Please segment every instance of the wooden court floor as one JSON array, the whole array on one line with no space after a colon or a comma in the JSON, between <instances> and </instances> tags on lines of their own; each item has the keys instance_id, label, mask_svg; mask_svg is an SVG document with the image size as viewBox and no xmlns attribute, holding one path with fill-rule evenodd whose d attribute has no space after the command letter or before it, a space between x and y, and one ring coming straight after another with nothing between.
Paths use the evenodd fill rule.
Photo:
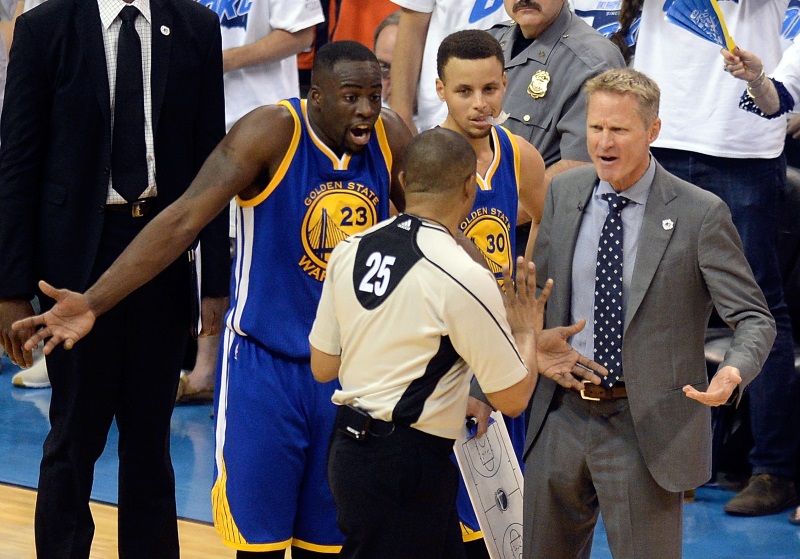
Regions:
<instances>
[{"instance_id":1,"label":"wooden court floor","mask_svg":"<svg viewBox=\"0 0 800 559\"><path fill-rule=\"evenodd\" d=\"M7 485L0 485L0 559L35 559L33 520L36 491ZM212 526L203 523L179 520L179 530L181 557L189 559L233 559L235 552L224 545ZM117 510L115 506L96 503L90 503L96 527L90 559L118 559L116 534Z\"/></svg>"}]
</instances>

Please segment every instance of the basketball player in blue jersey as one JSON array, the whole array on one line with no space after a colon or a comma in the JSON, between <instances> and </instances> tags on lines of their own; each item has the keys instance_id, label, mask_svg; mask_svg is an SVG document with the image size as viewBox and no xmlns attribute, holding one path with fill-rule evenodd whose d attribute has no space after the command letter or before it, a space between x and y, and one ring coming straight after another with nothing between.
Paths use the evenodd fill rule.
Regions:
<instances>
[{"instance_id":1,"label":"basketball player in blue jersey","mask_svg":"<svg viewBox=\"0 0 800 559\"><path fill-rule=\"evenodd\" d=\"M512 269L516 258L516 225L532 220L537 225L542 215L546 190L544 178L545 165L538 151L526 140L493 123L501 113L506 84L503 50L498 41L488 33L479 29L455 32L444 39L438 50L437 63L439 78L436 83L438 97L447 104L448 116L441 126L459 133L471 144L477 157L477 191L472 210L461 223L460 228L477 247L497 279L502 285L502 267ZM475 514L462 479L457 502L467 554L470 558L489 557ZM525 440L525 417L504 418L520 463ZM486 431L490 407L471 397L467 414L479 419L478 437ZM562 340L575 332L574 327L560 333Z\"/></svg>"},{"instance_id":2,"label":"basketball player in blue jersey","mask_svg":"<svg viewBox=\"0 0 800 559\"><path fill-rule=\"evenodd\" d=\"M96 318L175 259L192 242L199 230L235 198L238 202L236 252L232 279L231 306L226 318L217 383L216 480L211 494L215 524L225 543L237 550L237 557L282 557L289 546L294 559L330 556L339 551L343 539L336 526L335 509L326 478L326 454L336 409L330 400L338 382L316 383L310 372L308 339L331 251L338 242L389 217L390 200L399 211L405 206L398 178L400 160L411 133L392 111L381 112L381 72L373 53L358 43L343 41L326 45L316 53L308 102L294 99L254 110L239 121L210 156L186 194L156 217L101 279L83 295L43 285L44 292L58 300L51 312L29 322L45 326L30 346L48 337L46 353L63 341L67 350L88 332Z\"/></svg>"},{"instance_id":3,"label":"basketball player in blue jersey","mask_svg":"<svg viewBox=\"0 0 800 559\"><path fill-rule=\"evenodd\" d=\"M473 148L477 158L477 188L473 208L460 225L460 229L477 247L490 270L502 285L502 267L513 269L516 226L520 220L529 221L531 215L537 223L541 218L545 198L544 163L539 153L529 142L494 123L501 112L506 83L502 48L495 38L482 30L466 30L451 34L442 41L437 54L438 79L436 85L439 98L447 104L448 114L441 126L461 134ZM462 479L460 484L457 502L467 557L488 557L476 516ZM520 458L525 439L525 415L515 418L505 417L512 443ZM479 419L479 437L486 431L490 407L471 397L467 414Z\"/></svg>"}]
</instances>

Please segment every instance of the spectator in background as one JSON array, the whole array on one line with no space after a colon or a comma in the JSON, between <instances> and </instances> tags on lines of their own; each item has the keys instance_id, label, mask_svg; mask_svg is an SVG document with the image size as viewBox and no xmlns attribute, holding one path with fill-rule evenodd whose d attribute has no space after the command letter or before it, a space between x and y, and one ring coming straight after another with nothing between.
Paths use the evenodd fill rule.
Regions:
<instances>
[{"instance_id":1,"label":"spectator in background","mask_svg":"<svg viewBox=\"0 0 800 559\"><path fill-rule=\"evenodd\" d=\"M401 12L398 10L388 15L377 27L374 34L374 52L378 60L381 69L382 85L382 96L384 107L390 107L391 95L391 68L395 50L398 26Z\"/></svg>"},{"instance_id":2,"label":"spectator in background","mask_svg":"<svg viewBox=\"0 0 800 559\"><path fill-rule=\"evenodd\" d=\"M330 42L345 40L357 41L368 48L372 48L374 43L374 34L377 28L383 20L398 8L389 0L331 0L328 13L329 17L329 38Z\"/></svg>"},{"instance_id":3,"label":"spectator in background","mask_svg":"<svg viewBox=\"0 0 800 559\"><path fill-rule=\"evenodd\" d=\"M777 118L793 110L800 98L800 44L793 44L783 53L780 63L768 76L762 60L756 55L737 47L732 54L725 49L721 50L725 71L748 84L739 101L739 107L768 119Z\"/></svg>"},{"instance_id":4,"label":"spectator in background","mask_svg":"<svg viewBox=\"0 0 800 559\"><path fill-rule=\"evenodd\" d=\"M299 85L296 55L311 46L314 26L325 20L319 0L262 0L241 4L235 15L228 12L226 3L219 0L198 0L215 11L219 17L222 30L223 62L225 75L226 117L227 131L245 114L258 107L275 103L280 100L299 96Z\"/></svg>"},{"instance_id":5,"label":"spectator in background","mask_svg":"<svg viewBox=\"0 0 800 559\"><path fill-rule=\"evenodd\" d=\"M300 98L306 98L310 87L310 79L314 56L318 49L328 42L328 38L329 22L327 17L323 22L319 23L314 27L312 44L302 52L298 54L298 68L300 87ZM319 0L324 13L329 13L330 0Z\"/></svg>"},{"instance_id":6,"label":"spectator in background","mask_svg":"<svg viewBox=\"0 0 800 559\"><path fill-rule=\"evenodd\" d=\"M747 86L739 102L739 107L766 118L777 118L794 109L800 98L800 45L795 42L785 50L777 68L767 77L762 61L754 54L737 48L733 54L723 49L722 52L726 69L731 75L747 82ZM800 506L788 514L790 523L800 526Z\"/></svg>"},{"instance_id":7,"label":"spectator in background","mask_svg":"<svg viewBox=\"0 0 800 559\"><path fill-rule=\"evenodd\" d=\"M739 109L738 102L742 94L742 84L723 70L717 45L667 21L664 16L665 1L624 0L643 6L634 67L652 77L662 87L662 115L664 126L658 139L653 145L653 154L668 171L719 196L729 206L744 247L745 254L777 325L777 338L761 373L748 388L751 429L755 444L749 456L752 474L746 487L725 505L724 510L733 515L755 516L777 513L797 503L795 479L800 445L800 379L795 372L791 322L784 298L776 245L778 237L778 207L785 188L786 168L783 152L786 126L782 119L768 120ZM776 67L782 55L781 28L789 0L741 0L737 2L719 2L731 36L740 44L760 55L767 74Z\"/></svg>"},{"instance_id":8,"label":"spectator in background","mask_svg":"<svg viewBox=\"0 0 800 559\"><path fill-rule=\"evenodd\" d=\"M393 62L391 74L393 103L392 107L414 133L437 126L446 119L447 111L445 105L437 96L435 86L437 76L436 57L439 45L446 36L456 31L468 29L486 29L508 18L499 1L491 3L484 0L391 0L402 8L397 36L396 50L403 55Z\"/></svg>"},{"instance_id":9,"label":"spectator in background","mask_svg":"<svg viewBox=\"0 0 800 559\"><path fill-rule=\"evenodd\" d=\"M635 45L641 13L640 8L624 12L619 11L623 6L622 0L571 0L570 5L575 13L600 33L616 44L628 64L632 60L635 50ZM624 6L630 9L629 3Z\"/></svg>"},{"instance_id":10,"label":"spectator in background","mask_svg":"<svg viewBox=\"0 0 800 559\"><path fill-rule=\"evenodd\" d=\"M10 48L15 20L22 10L24 5L22 1L12 0L3 0L0 4L0 109L2 104L5 88L6 67L8 62L8 49ZM12 378L12 385L22 388L49 388L50 385L45 358L39 349L33 351L33 364L16 373ZM38 301L33 300L34 307L38 309ZM5 352L0 349L0 358ZM2 361L0 361L0 369L2 369Z\"/></svg>"},{"instance_id":11,"label":"spectator in background","mask_svg":"<svg viewBox=\"0 0 800 559\"><path fill-rule=\"evenodd\" d=\"M617 48L587 24L571 12L565 0L505 0L505 9L513 21L494 27L490 31L500 42L504 50L508 83L503 108L510 116L503 125L529 142L540 152L546 167L544 185L548 185L554 176L572 167L587 164L590 160L586 145L586 104L583 85L587 79L607 69L624 67L624 61ZM517 232L518 254L530 255L536 233L536 225L519 227Z\"/></svg>"}]
</instances>

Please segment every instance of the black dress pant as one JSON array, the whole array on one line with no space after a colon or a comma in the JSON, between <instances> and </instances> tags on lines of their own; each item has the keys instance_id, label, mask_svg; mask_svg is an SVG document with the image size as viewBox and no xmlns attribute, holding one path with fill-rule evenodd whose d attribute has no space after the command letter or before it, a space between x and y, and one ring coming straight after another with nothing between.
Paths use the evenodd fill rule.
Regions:
<instances>
[{"instance_id":1,"label":"black dress pant","mask_svg":"<svg viewBox=\"0 0 800 559\"><path fill-rule=\"evenodd\" d=\"M188 270L185 263L179 261L98 319L91 333L68 352L60 347L47 358L52 394L50 413L51 428L44 444L35 517L37 559L85 559L89 557L94 525L88 504L91 492L95 462L103 451L112 420L116 419L119 432L119 528L118 545L120 559L179 559L174 476L170 455L170 422L184 349L188 338L189 311ZM147 219L108 213L92 281L105 270L144 226Z\"/></svg>"},{"instance_id":2,"label":"black dress pant","mask_svg":"<svg viewBox=\"0 0 800 559\"><path fill-rule=\"evenodd\" d=\"M456 506L458 479L456 468L450 458L454 441L432 436L412 428L397 426L391 434L383 436L369 436L360 442L336 430L332 439L328 464L328 476L337 509L337 524L346 539L339 557L350 559L464 559L464 552Z\"/></svg>"}]
</instances>

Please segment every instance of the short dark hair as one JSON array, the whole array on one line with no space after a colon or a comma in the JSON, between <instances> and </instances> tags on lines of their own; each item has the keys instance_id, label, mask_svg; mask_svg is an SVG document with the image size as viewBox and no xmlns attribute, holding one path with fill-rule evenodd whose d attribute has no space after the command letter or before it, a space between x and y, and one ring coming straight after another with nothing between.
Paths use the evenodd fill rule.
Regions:
<instances>
[{"instance_id":1,"label":"short dark hair","mask_svg":"<svg viewBox=\"0 0 800 559\"><path fill-rule=\"evenodd\" d=\"M472 29L456 32L446 37L439 46L437 57L437 70L439 78L443 79L444 68L451 58L456 58L464 60L478 60L495 57L504 68L505 62L502 47L496 38L485 31Z\"/></svg>"},{"instance_id":2,"label":"short dark hair","mask_svg":"<svg viewBox=\"0 0 800 559\"><path fill-rule=\"evenodd\" d=\"M411 140L404 153L403 168L405 174L405 183L407 192L412 193L424 192L437 194L450 192L462 186L476 171L477 162L474 149L461 134L441 127L423 132Z\"/></svg>"},{"instance_id":3,"label":"short dark hair","mask_svg":"<svg viewBox=\"0 0 800 559\"><path fill-rule=\"evenodd\" d=\"M336 64L343 61L350 62L371 62L378 63L377 59L372 51L364 45L354 41L335 41L324 45L315 53L312 71L312 83L314 74L323 71L332 72Z\"/></svg>"},{"instance_id":4,"label":"short dark hair","mask_svg":"<svg viewBox=\"0 0 800 559\"><path fill-rule=\"evenodd\" d=\"M381 33L385 28L394 25L399 25L401 10L397 10L384 18L377 27L374 34L373 47L374 48Z\"/></svg>"}]
</instances>

